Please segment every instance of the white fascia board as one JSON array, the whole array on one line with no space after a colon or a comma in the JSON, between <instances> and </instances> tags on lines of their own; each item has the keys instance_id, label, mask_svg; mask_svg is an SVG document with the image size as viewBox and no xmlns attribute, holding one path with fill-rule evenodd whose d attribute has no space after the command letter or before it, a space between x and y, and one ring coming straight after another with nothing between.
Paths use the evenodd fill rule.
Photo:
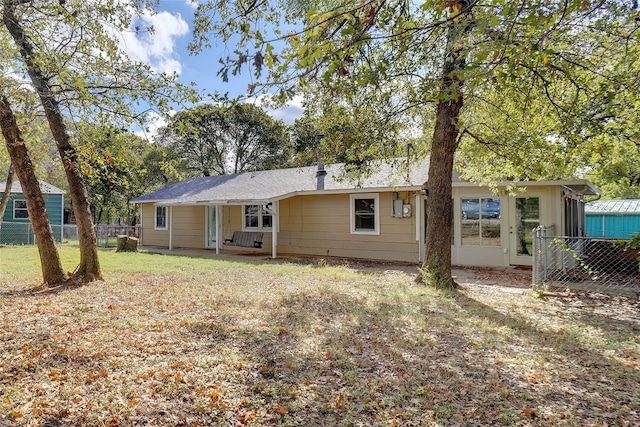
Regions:
<instances>
[{"instance_id":1,"label":"white fascia board","mask_svg":"<svg viewBox=\"0 0 640 427\"><path fill-rule=\"evenodd\" d=\"M265 204L270 203L277 199L275 198L273 199L235 199L227 200L223 203L221 204L232 205L250 205Z\"/></svg>"},{"instance_id":2,"label":"white fascia board","mask_svg":"<svg viewBox=\"0 0 640 427\"><path fill-rule=\"evenodd\" d=\"M232 200L210 200L188 201L180 202L182 201L171 200L161 201L153 204L155 206L192 206L215 205L235 205L258 204L266 204L276 199L234 199Z\"/></svg>"},{"instance_id":3,"label":"white fascia board","mask_svg":"<svg viewBox=\"0 0 640 427\"><path fill-rule=\"evenodd\" d=\"M323 190L298 191L275 197L270 200L282 200L296 196L307 195L327 195L346 194L369 193L376 193L400 191L419 191L424 188L421 186L405 186L403 187L375 187L357 188L345 189Z\"/></svg>"},{"instance_id":4,"label":"white fascia board","mask_svg":"<svg viewBox=\"0 0 640 427\"><path fill-rule=\"evenodd\" d=\"M151 203L155 203L153 204L159 203L166 200L167 199L150 199L152 200L136 201L129 201L130 204L136 204Z\"/></svg>"},{"instance_id":5,"label":"white fascia board","mask_svg":"<svg viewBox=\"0 0 640 427\"><path fill-rule=\"evenodd\" d=\"M186 206L209 205L236 205L259 204L264 204L290 198L295 196L304 195L327 195L344 194L367 193L377 193L399 191L418 191L422 190L422 186L416 185L414 186L390 187L372 187L326 190L313 190L309 191L305 190L282 194L270 198L260 199L226 199L216 200L180 201L180 199L160 200L137 202L134 203L154 203L155 206Z\"/></svg>"},{"instance_id":6,"label":"white fascia board","mask_svg":"<svg viewBox=\"0 0 640 427\"><path fill-rule=\"evenodd\" d=\"M496 185L499 188L503 188L511 186L516 187L531 187L554 186L581 186L586 187L590 194L601 194L600 190L596 188L593 184L586 180L556 180L552 181L505 181L501 182ZM490 185L482 185L471 182L454 182L452 187L457 187L470 188L474 187L479 188L488 188ZM428 189L428 182L427 187Z\"/></svg>"}]
</instances>

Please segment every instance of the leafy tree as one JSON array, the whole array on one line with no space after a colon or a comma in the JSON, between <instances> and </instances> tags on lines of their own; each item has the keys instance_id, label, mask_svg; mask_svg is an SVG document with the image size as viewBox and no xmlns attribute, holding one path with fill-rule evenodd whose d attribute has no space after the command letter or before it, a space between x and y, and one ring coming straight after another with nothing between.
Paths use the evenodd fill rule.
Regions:
<instances>
[{"instance_id":1,"label":"leafy tree","mask_svg":"<svg viewBox=\"0 0 640 427\"><path fill-rule=\"evenodd\" d=\"M36 167L33 161L35 157L26 145L26 139L36 143L36 151L42 151L42 147L39 143L38 132L41 128L37 109L34 110L34 96L28 91L24 90L20 82L12 73L0 75L0 126L5 142L7 159L0 155L0 164L7 162L8 173L3 196L0 202L0 224L5 212L12 190L14 176L19 179L23 192L31 225L40 257L43 282L48 285L57 285L65 282L68 278L62 267L54 237L45 207L45 202L36 173ZM14 114L14 107L10 104L9 96L16 93L21 94L20 110L22 114ZM10 50L10 46L0 32L0 45L6 50Z\"/></svg>"},{"instance_id":2,"label":"leafy tree","mask_svg":"<svg viewBox=\"0 0 640 427\"><path fill-rule=\"evenodd\" d=\"M28 142L29 152L35 172L38 178L65 190L69 189L59 156L58 151L39 103L35 98L35 93L31 93L28 97L26 95L16 96L6 95L16 103L11 106L14 111L18 110L17 117L22 118L19 122L20 130L23 139ZM7 155L3 155L0 151L0 169L7 169L11 163ZM20 85L14 82L16 87Z\"/></svg>"},{"instance_id":3,"label":"leafy tree","mask_svg":"<svg viewBox=\"0 0 640 427\"><path fill-rule=\"evenodd\" d=\"M398 156L406 156L408 143L414 146L411 136L402 135L401 130L407 128L397 118L393 121L384 114L369 106L339 104L320 97L320 105L308 105L305 117L296 120L290 128L296 164L302 166L317 164L319 154L323 163L346 163L350 170L366 172L370 163L380 159ZM322 137L317 142L317 135Z\"/></svg>"},{"instance_id":4,"label":"leafy tree","mask_svg":"<svg viewBox=\"0 0 640 427\"><path fill-rule=\"evenodd\" d=\"M13 164L8 167L7 177L5 182L5 186L3 195L0 201L0 227L10 198L13 183L15 174Z\"/></svg>"},{"instance_id":5,"label":"leafy tree","mask_svg":"<svg viewBox=\"0 0 640 427\"><path fill-rule=\"evenodd\" d=\"M56 285L64 282L69 279L63 269L45 207L45 202L24 140L21 135L17 121L6 96L0 96L0 126L12 164L20 180L34 234L39 252L43 277L43 282L49 285ZM9 184L5 190L5 195L10 193L11 185Z\"/></svg>"},{"instance_id":6,"label":"leafy tree","mask_svg":"<svg viewBox=\"0 0 640 427\"><path fill-rule=\"evenodd\" d=\"M251 104L238 104L228 107L206 105L184 110L174 115L166 128L161 130L159 137L160 143L168 148L172 155L183 160L181 167L191 176L221 175L259 169L273 169L289 166L291 157L291 149L290 138L284 123L273 119L261 108Z\"/></svg>"},{"instance_id":7,"label":"leafy tree","mask_svg":"<svg viewBox=\"0 0 640 427\"><path fill-rule=\"evenodd\" d=\"M605 122L607 113L617 115L616 108L598 108L611 103L608 96L618 90L631 93L637 88L637 77L638 49L637 12L619 1L560 0L540 1L458 1L426 0L419 3L397 0L383 2L346 0L337 2L248 3L241 1L228 0L200 3L196 17L194 52L207 45L210 31L237 44L235 54L227 59L221 73L225 76L245 66L251 66L261 86L276 90L284 100L299 87L308 87L309 81L322 87L327 96L346 100L346 105L388 105L390 114L405 112L409 109L428 109L433 116L433 132L430 143L428 224L423 279L436 286L451 287L450 231L452 210L451 181L455 155L462 139L471 139L479 146L486 145L498 151L503 146L474 129L475 123L465 123L467 109L481 112L487 95L496 87L504 94L510 89L518 95L511 98L522 112L530 111L529 98L539 105L550 105L556 120L553 134L535 136L529 143L560 141L559 146L568 143L575 144L594 121ZM298 20L304 21L304 28L293 27ZM283 23L291 30L282 34Z\"/></svg>"},{"instance_id":8,"label":"leafy tree","mask_svg":"<svg viewBox=\"0 0 640 427\"><path fill-rule=\"evenodd\" d=\"M108 139L99 139L84 147L81 153L81 162L87 182L87 189L95 222L105 222L122 221L130 225L137 225L137 205L131 204L131 199L156 190L170 183L177 182L185 177L175 169L175 161L169 158L162 147L148 142L132 133L120 130Z\"/></svg>"},{"instance_id":9,"label":"leafy tree","mask_svg":"<svg viewBox=\"0 0 640 427\"><path fill-rule=\"evenodd\" d=\"M588 166L587 175L603 192L603 198L619 199L624 198L640 198L640 165L637 161L640 157L640 101L637 97L639 83L635 94L630 91L618 91L607 95L615 105L615 115L606 110L602 114L605 118L597 129L594 129L589 151L585 149L582 153ZM640 60L631 66L634 66L633 72L637 82L640 81Z\"/></svg>"},{"instance_id":10,"label":"leafy tree","mask_svg":"<svg viewBox=\"0 0 640 427\"><path fill-rule=\"evenodd\" d=\"M175 157L183 160L182 168L190 175L199 176L222 175L226 173L228 168L227 161L229 147L225 136L229 126L222 108L212 105L202 105L190 109L186 109L175 114L170 120L168 126L160 130L159 138L163 145L167 146Z\"/></svg>"},{"instance_id":11,"label":"leafy tree","mask_svg":"<svg viewBox=\"0 0 640 427\"><path fill-rule=\"evenodd\" d=\"M291 157L290 137L283 122L272 118L261 108L252 104L235 104L226 111L228 122L228 138L230 149L233 173L238 173L250 170L260 170L275 169L289 166Z\"/></svg>"},{"instance_id":12,"label":"leafy tree","mask_svg":"<svg viewBox=\"0 0 640 427\"><path fill-rule=\"evenodd\" d=\"M130 61L121 50L117 38L118 31L128 31L132 15L148 5L135 3L123 8L121 3L106 1L89 2L50 0L46 1L20 0L2 0L3 28L13 41L17 51L2 52L12 64L19 65L28 77L40 100L64 167L78 229L80 244L80 262L75 273L87 280L100 279L101 273L87 192L79 161L78 148L69 129L68 118L80 116L102 122L129 120L139 115L132 109L138 101L143 99L153 105L166 106L170 96L175 95L174 76L156 75L146 66Z\"/></svg>"},{"instance_id":13,"label":"leafy tree","mask_svg":"<svg viewBox=\"0 0 640 427\"><path fill-rule=\"evenodd\" d=\"M305 115L304 117L295 119L293 124L289 127L294 155L294 164L297 166L308 166L316 164L318 153L318 147L316 141L316 135L321 135L322 133L316 124L314 119Z\"/></svg>"},{"instance_id":14,"label":"leafy tree","mask_svg":"<svg viewBox=\"0 0 640 427\"><path fill-rule=\"evenodd\" d=\"M83 174L86 178L87 189L95 222L108 222L116 218L124 218L127 223L135 226L135 217L130 200L151 190L165 183L161 170L162 162L161 155L151 156L159 148L125 129L102 125L80 124L78 128L78 138L81 142L80 158Z\"/></svg>"},{"instance_id":15,"label":"leafy tree","mask_svg":"<svg viewBox=\"0 0 640 427\"><path fill-rule=\"evenodd\" d=\"M599 139L600 144L590 156L592 166L588 173L588 177L602 190L604 199L629 199L640 198L640 165L638 161L640 157L640 143L621 138L607 138L603 137Z\"/></svg>"}]
</instances>

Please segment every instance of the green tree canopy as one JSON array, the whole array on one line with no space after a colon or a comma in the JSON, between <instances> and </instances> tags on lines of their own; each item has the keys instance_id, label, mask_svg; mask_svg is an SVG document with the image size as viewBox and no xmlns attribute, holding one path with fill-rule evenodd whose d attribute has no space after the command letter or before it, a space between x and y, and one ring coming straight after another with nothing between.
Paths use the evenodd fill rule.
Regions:
<instances>
[{"instance_id":1,"label":"green tree canopy","mask_svg":"<svg viewBox=\"0 0 640 427\"><path fill-rule=\"evenodd\" d=\"M506 175L529 177L537 174L556 175L559 161L549 166L538 165L550 156L555 160L564 153L575 160L579 144L620 115L629 95L638 92L639 33L637 5L614 0L453 1L427 0L416 3L404 0L378 1L297 2L251 3L231 0L199 4L193 50L206 46L211 32L237 44L235 52L224 62L223 75L233 74L243 67L251 68L261 86L276 90L283 100L300 88L321 88L326 97L346 105L385 106L390 117L416 108L430 111L434 130L430 142L429 205L424 276L437 286L451 284L450 228L451 224L451 181L454 158L463 140L469 140L465 155L486 160L498 156L492 178L486 170L477 178L470 167L467 175L478 180L501 179ZM496 133L498 129L515 132L513 136ZM513 156L518 150L532 152L528 155Z\"/></svg>"},{"instance_id":2,"label":"green tree canopy","mask_svg":"<svg viewBox=\"0 0 640 427\"><path fill-rule=\"evenodd\" d=\"M77 140L82 141L80 155L83 174L86 178L87 189L95 222L110 222L114 220L123 220L128 224L135 224L135 207L129 203L131 199L159 188L166 184L169 171L164 170L167 166L161 147L150 143L127 130L110 126L86 124L79 124Z\"/></svg>"},{"instance_id":3,"label":"green tree canopy","mask_svg":"<svg viewBox=\"0 0 640 427\"><path fill-rule=\"evenodd\" d=\"M69 126L80 118L101 123L129 124L132 120L140 120L140 108L167 108L170 101L193 100L192 92L176 84L174 76L155 73L149 66L130 60L121 48L119 40L122 32L129 31L134 16L152 8L152 2L133 2L121 3L109 1L4 0L0 3L3 25L0 31L0 43L4 46L9 39L13 42L8 49L2 49L2 59L20 75L27 76L33 89L37 93L64 167L79 233L80 261L76 274L88 281L101 278L95 233L91 219L90 205L78 154L78 141L73 140ZM20 97L19 90L6 95L10 101Z\"/></svg>"},{"instance_id":4,"label":"green tree canopy","mask_svg":"<svg viewBox=\"0 0 640 427\"><path fill-rule=\"evenodd\" d=\"M167 148L171 156L183 160L177 167L184 170L187 176L198 176L221 175L252 170L277 169L291 165L292 157L292 147L287 127L283 122L273 119L261 108L252 104L236 104L231 106L203 105L184 110L171 117L168 125L159 132L158 142Z\"/></svg>"}]
</instances>

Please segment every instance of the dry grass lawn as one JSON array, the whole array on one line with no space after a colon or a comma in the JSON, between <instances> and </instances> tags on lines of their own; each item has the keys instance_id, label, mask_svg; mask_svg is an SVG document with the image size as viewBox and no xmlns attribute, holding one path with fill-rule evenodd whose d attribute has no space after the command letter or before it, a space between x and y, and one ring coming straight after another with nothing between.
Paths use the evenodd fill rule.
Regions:
<instances>
[{"instance_id":1,"label":"dry grass lawn","mask_svg":"<svg viewBox=\"0 0 640 427\"><path fill-rule=\"evenodd\" d=\"M362 271L345 267L262 262L239 262L160 255L101 253L106 281L50 293L27 291L37 283L37 255L34 248L0 248L0 426L385 426L514 425L621 426L640 425L640 317L637 304L610 298L537 299L525 288L489 285L514 284L512 274L465 270L464 289L457 296L443 295L413 283L411 275L396 271ZM62 246L62 255L69 270L77 249Z\"/></svg>"}]
</instances>

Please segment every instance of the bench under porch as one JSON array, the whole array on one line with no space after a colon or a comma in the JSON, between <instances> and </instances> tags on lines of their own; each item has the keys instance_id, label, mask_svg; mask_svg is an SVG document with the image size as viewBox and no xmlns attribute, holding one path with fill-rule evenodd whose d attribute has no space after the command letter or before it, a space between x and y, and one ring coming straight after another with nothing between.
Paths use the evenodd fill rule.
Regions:
<instances>
[{"instance_id":1,"label":"bench under porch","mask_svg":"<svg viewBox=\"0 0 640 427\"><path fill-rule=\"evenodd\" d=\"M264 233L260 232L244 231L234 231L231 239L224 239L224 245L259 248L262 248L262 244Z\"/></svg>"}]
</instances>

